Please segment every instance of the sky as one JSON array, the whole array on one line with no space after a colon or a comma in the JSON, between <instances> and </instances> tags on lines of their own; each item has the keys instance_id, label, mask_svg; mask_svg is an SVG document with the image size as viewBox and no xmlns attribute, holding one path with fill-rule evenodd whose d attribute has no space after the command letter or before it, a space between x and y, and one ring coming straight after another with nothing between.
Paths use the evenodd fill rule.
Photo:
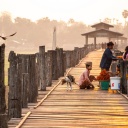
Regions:
<instances>
[{"instance_id":1,"label":"sky","mask_svg":"<svg viewBox=\"0 0 128 128\"><path fill-rule=\"evenodd\" d=\"M13 18L18 17L20 17L30 19L33 21L35 21L41 18L48 17L52 20L58 20L58 21L62 20L66 22L71 18L75 20L75 21L82 22L89 25L89 24L93 24L100 21L100 18L102 22L102 20L107 17L112 19L114 18L119 20L119 22L124 23L124 19L122 15L122 13L124 10L128 10L128 0L0 0L0 12L2 12L6 11L10 13Z\"/></svg>"}]
</instances>

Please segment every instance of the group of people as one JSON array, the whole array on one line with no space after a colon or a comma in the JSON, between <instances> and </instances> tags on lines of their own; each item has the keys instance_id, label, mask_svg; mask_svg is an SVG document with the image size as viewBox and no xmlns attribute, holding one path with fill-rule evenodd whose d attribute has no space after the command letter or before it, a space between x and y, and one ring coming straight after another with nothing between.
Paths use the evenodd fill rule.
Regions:
<instances>
[{"instance_id":1,"label":"group of people","mask_svg":"<svg viewBox=\"0 0 128 128\"><path fill-rule=\"evenodd\" d=\"M114 43L113 42L109 42L108 44L107 42L107 47L104 52L101 59L100 66L101 70L105 69L105 70L109 72L110 67L112 62L112 60L117 60L118 58L114 56L113 55L112 50L114 46ZM79 88L82 89L86 89L84 88L90 89L94 89L94 85L92 83L93 80L97 80L96 79L93 75L90 75L90 70L92 70L92 66L88 64L86 64L86 69L81 75L79 81ZM125 51L122 58L123 58L124 61L128 60L128 45L125 49ZM118 63L117 68L118 72L120 70L120 66Z\"/></svg>"}]
</instances>

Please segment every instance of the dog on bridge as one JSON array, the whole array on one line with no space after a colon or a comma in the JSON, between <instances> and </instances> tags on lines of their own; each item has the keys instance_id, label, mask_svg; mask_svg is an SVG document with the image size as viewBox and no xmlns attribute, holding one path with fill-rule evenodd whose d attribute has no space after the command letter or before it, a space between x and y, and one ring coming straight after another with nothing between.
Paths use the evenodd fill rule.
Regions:
<instances>
[{"instance_id":1,"label":"dog on bridge","mask_svg":"<svg viewBox=\"0 0 128 128\"><path fill-rule=\"evenodd\" d=\"M66 76L66 77L61 80L61 84L63 85L63 84L67 83L67 92L68 90L72 91L72 83L79 85L75 82L75 80L74 76L73 76L69 74L69 75Z\"/></svg>"}]
</instances>

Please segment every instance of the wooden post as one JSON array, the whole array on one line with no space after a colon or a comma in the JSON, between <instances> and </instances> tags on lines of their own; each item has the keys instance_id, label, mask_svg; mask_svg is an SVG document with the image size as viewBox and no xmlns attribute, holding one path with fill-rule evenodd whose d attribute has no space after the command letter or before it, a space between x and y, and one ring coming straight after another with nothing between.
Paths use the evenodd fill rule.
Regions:
<instances>
[{"instance_id":1,"label":"wooden post","mask_svg":"<svg viewBox=\"0 0 128 128\"><path fill-rule=\"evenodd\" d=\"M29 71L28 69L29 77L29 86L28 89L29 91L28 94L29 92L28 97L28 102L33 103L37 102L37 97L38 93L37 95L38 86L36 80L36 56L37 55L33 54L29 56L29 66L28 67Z\"/></svg>"},{"instance_id":2,"label":"wooden post","mask_svg":"<svg viewBox=\"0 0 128 128\"><path fill-rule=\"evenodd\" d=\"M85 44L88 45L88 35L86 35L85 38Z\"/></svg>"},{"instance_id":3,"label":"wooden post","mask_svg":"<svg viewBox=\"0 0 128 128\"><path fill-rule=\"evenodd\" d=\"M80 61L82 58L82 54L83 56L82 52L82 48L80 48Z\"/></svg>"},{"instance_id":4,"label":"wooden post","mask_svg":"<svg viewBox=\"0 0 128 128\"><path fill-rule=\"evenodd\" d=\"M74 54L75 59L74 57L75 61L75 65L78 64L79 60L79 54L78 49L80 48L76 47L74 49L75 53Z\"/></svg>"},{"instance_id":5,"label":"wooden post","mask_svg":"<svg viewBox=\"0 0 128 128\"><path fill-rule=\"evenodd\" d=\"M86 45L84 45L85 54L88 54L88 46Z\"/></svg>"},{"instance_id":6,"label":"wooden post","mask_svg":"<svg viewBox=\"0 0 128 128\"><path fill-rule=\"evenodd\" d=\"M96 49L96 37L94 37L94 49Z\"/></svg>"},{"instance_id":7,"label":"wooden post","mask_svg":"<svg viewBox=\"0 0 128 128\"><path fill-rule=\"evenodd\" d=\"M4 78L4 61L5 49L5 45L4 44L0 46L0 114L6 113L5 112L6 108L5 97L5 91Z\"/></svg>"},{"instance_id":8,"label":"wooden post","mask_svg":"<svg viewBox=\"0 0 128 128\"><path fill-rule=\"evenodd\" d=\"M7 128L7 115L5 114L6 110L5 93L5 89L4 80L4 62L5 56L4 58L5 54L5 44L2 44L0 47L0 128Z\"/></svg>"},{"instance_id":9,"label":"wooden post","mask_svg":"<svg viewBox=\"0 0 128 128\"><path fill-rule=\"evenodd\" d=\"M46 81L45 68L45 46L40 46L39 49L39 58L40 62L39 63L40 67L39 65L40 73L41 87L42 92L43 91L46 91Z\"/></svg>"},{"instance_id":10,"label":"wooden post","mask_svg":"<svg viewBox=\"0 0 128 128\"><path fill-rule=\"evenodd\" d=\"M63 52L63 48L60 48L60 76L64 76L64 59L62 58L64 58L63 54L64 56Z\"/></svg>"},{"instance_id":11,"label":"wooden post","mask_svg":"<svg viewBox=\"0 0 128 128\"><path fill-rule=\"evenodd\" d=\"M64 50L63 55L63 62L64 74L66 70L66 52Z\"/></svg>"},{"instance_id":12,"label":"wooden post","mask_svg":"<svg viewBox=\"0 0 128 128\"><path fill-rule=\"evenodd\" d=\"M81 60L83 57L83 48L80 48L81 50L80 49L81 53Z\"/></svg>"},{"instance_id":13,"label":"wooden post","mask_svg":"<svg viewBox=\"0 0 128 128\"><path fill-rule=\"evenodd\" d=\"M70 51L66 51L66 68L70 68L71 66L71 52Z\"/></svg>"},{"instance_id":14,"label":"wooden post","mask_svg":"<svg viewBox=\"0 0 128 128\"><path fill-rule=\"evenodd\" d=\"M22 108L27 108L28 106L28 94L29 80L29 74L27 73L23 73L22 76Z\"/></svg>"},{"instance_id":15,"label":"wooden post","mask_svg":"<svg viewBox=\"0 0 128 128\"><path fill-rule=\"evenodd\" d=\"M80 48L76 49L79 51L77 51L78 57L78 62L77 65L79 63L80 59Z\"/></svg>"},{"instance_id":16,"label":"wooden post","mask_svg":"<svg viewBox=\"0 0 128 128\"><path fill-rule=\"evenodd\" d=\"M75 50L71 51L71 67L74 67L75 65L74 55L74 51Z\"/></svg>"},{"instance_id":17,"label":"wooden post","mask_svg":"<svg viewBox=\"0 0 128 128\"><path fill-rule=\"evenodd\" d=\"M125 94L127 93L127 85L126 72L126 66L124 61L121 61L120 64L121 68L120 66L121 72L121 85L120 83L121 87L120 85L120 91Z\"/></svg>"},{"instance_id":18,"label":"wooden post","mask_svg":"<svg viewBox=\"0 0 128 128\"><path fill-rule=\"evenodd\" d=\"M5 114L0 114L0 128L8 128L7 123L7 115Z\"/></svg>"},{"instance_id":19,"label":"wooden post","mask_svg":"<svg viewBox=\"0 0 128 128\"><path fill-rule=\"evenodd\" d=\"M124 81L122 93L127 94L127 77L126 77L128 73L128 62L126 61L124 61L124 68L123 66L124 70Z\"/></svg>"},{"instance_id":20,"label":"wooden post","mask_svg":"<svg viewBox=\"0 0 128 128\"><path fill-rule=\"evenodd\" d=\"M121 77L120 88L120 92L122 92L123 79L123 61L120 62L120 67Z\"/></svg>"},{"instance_id":21,"label":"wooden post","mask_svg":"<svg viewBox=\"0 0 128 128\"><path fill-rule=\"evenodd\" d=\"M47 86L51 86L52 84L52 50L50 50L48 51L46 57L47 55L46 59L46 63L47 67L46 65L46 70L47 74L46 72L47 78L46 86L47 84Z\"/></svg>"},{"instance_id":22,"label":"wooden post","mask_svg":"<svg viewBox=\"0 0 128 128\"><path fill-rule=\"evenodd\" d=\"M40 85L40 66L39 68L40 64L39 65L40 59L39 61L40 57L39 59L39 53L36 53L36 78L37 82L36 80L38 88Z\"/></svg>"},{"instance_id":23,"label":"wooden post","mask_svg":"<svg viewBox=\"0 0 128 128\"><path fill-rule=\"evenodd\" d=\"M28 106L28 94L29 80L28 67L29 59L29 55L20 54L16 55L19 57L17 58L20 58L22 62L22 70L20 74L22 83L21 86L21 99L22 103L20 104L22 104L22 108L27 108Z\"/></svg>"},{"instance_id":24,"label":"wooden post","mask_svg":"<svg viewBox=\"0 0 128 128\"><path fill-rule=\"evenodd\" d=\"M61 65L62 65L60 53L60 49L56 49L57 57L57 77L59 78L61 75Z\"/></svg>"},{"instance_id":25,"label":"wooden post","mask_svg":"<svg viewBox=\"0 0 128 128\"><path fill-rule=\"evenodd\" d=\"M21 75L19 75L21 72L21 60L18 59L16 55L12 50L9 55L9 59L8 60L10 63L9 74L8 72L9 78L9 82L8 80L9 85L9 89L8 104L8 114L10 118L20 118L21 116L21 77L20 79Z\"/></svg>"},{"instance_id":26,"label":"wooden post","mask_svg":"<svg viewBox=\"0 0 128 128\"><path fill-rule=\"evenodd\" d=\"M57 63L57 53L54 49L52 52L52 80L57 80L58 79L58 75L56 74L58 74L57 67L58 66Z\"/></svg>"}]
</instances>

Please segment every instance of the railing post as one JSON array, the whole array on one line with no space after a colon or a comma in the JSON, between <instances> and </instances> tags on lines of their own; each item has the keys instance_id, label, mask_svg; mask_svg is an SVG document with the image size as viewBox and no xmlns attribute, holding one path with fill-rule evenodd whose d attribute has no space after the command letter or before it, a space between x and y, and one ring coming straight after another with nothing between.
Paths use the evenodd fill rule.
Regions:
<instances>
[{"instance_id":1,"label":"railing post","mask_svg":"<svg viewBox=\"0 0 128 128\"><path fill-rule=\"evenodd\" d=\"M124 68L123 66L124 70L124 78L123 91L124 94L127 94L127 79L126 75L127 77L128 67L128 62L126 61L124 61Z\"/></svg>"},{"instance_id":2,"label":"railing post","mask_svg":"<svg viewBox=\"0 0 128 128\"><path fill-rule=\"evenodd\" d=\"M51 86L52 84L52 58L53 60L52 55L52 50L48 50L47 54L46 55L46 66L47 64L46 69L46 73L47 79L46 84L47 86Z\"/></svg>"},{"instance_id":3,"label":"railing post","mask_svg":"<svg viewBox=\"0 0 128 128\"><path fill-rule=\"evenodd\" d=\"M123 94L124 92L124 80L125 82L124 74L124 61L121 61L120 64L121 76L121 83L120 90Z\"/></svg>"},{"instance_id":4,"label":"railing post","mask_svg":"<svg viewBox=\"0 0 128 128\"><path fill-rule=\"evenodd\" d=\"M57 80L58 79L58 75L56 74L58 74L57 69L57 65L58 67L57 62L57 52L54 50L52 50L52 80Z\"/></svg>"},{"instance_id":5,"label":"railing post","mask_svg":"<svg viewBox=\"0 0 128 128\"><path fill-rule=\"evenodd\" d=\"M21 77L21 83L22 81L21 86L21 100L22 104L21 102L22 108L27 108L28 106L28 92L29 80L28 67L29 55L25 55L19 54L17 55L18 57L21 61L21 65L22 69L21 67L22 70L20 74L19 74Z\"/></svg>"},{"instance_id":6,"label":"railing post","mask_svg":"<svg viewBox=\"0 0 128 128\"><path fill-rule=\"evenodd\" d=\"M66 69L71 67L71 51L66 51Z\"/></svg>"},{"instance_id":7,"label":"railing post","mask_svg":"<svg viewBox=\"0 0 128 128\"><path fill-rule=\"evenodd\" d=\"M38 93L37 95L38 86L36 80L36 55L34 54L30 55L29 56L29 63L28 67L29 71L28 69L29 77L29 86L28 89L29 91L28 94L29 92L28 97L28 101L29 103L33 103L37 102L37 97Z\"/></svg>"},{"instance_id":8,"label":"railing post","mask_svg":"<svg viewBox=\"0 0 128 128\"><path fill-rule=\"evenodd\" d=\"M59 78L61 75L61 65L62 65L60 53L60 49L56 49L57 57L57 77Z\"/></svg>"},{"instance_id":9,"label":"railing post","mask_svg":"<svg viewBox=\"0 0 128 128\"><path fill-rule=\"evenodd\" d=\"M40 61L39 59L41 59L39 57L39 53L36 53L36 79L37 87L40 87L40 81L41 83L40 76L40 66L39 68L40 64L39 65ZM38 90L37 89L37 91L38 91Z\"/></svg>"},{"instance_id":10,"label":"railing post","mask_svg":"<svg viewBox=\"0 0 128 128\"><path fill-rule=\"evenodd\" d=\"M65 73L66 70L66 52L64 50L63 55L63 67Z\"/></svg>"},{"instance_id":11,"label":"railing post","mask_svg":"<svg viewBox=\"0 0 128 128\"><path fill-rule=\"evenodd\" d=\"M63 48L60 48L60 76L64 76L64 71L65 73L64 68L64 61L63 57L64 59Z\"/></svg>"},{"instance_id":12,"label":"railing post","mask_svg":"<svg viewBox=\"0 0 128 128\"><path fill-rule=\"evenodd\" d=\"M5 94L5 90L4 79L4 64L5 56L4 58L5 54L5 46L3 43L0 47L0 128L7 128L7 115L5 114L6 110Z\"/></svg>"},{"instance_id":13,"label":"railing post","mask_svg":"<svg viewBox=\"0 0 128 128\"><path fill-rule=\"evenodd\" d=\"M22 108L27 108L28 106L28 93L29 79L29 74L27 73L23 73L22 76Z\"/></svg>"},{"instance_id":14,"label":"railing post","mask_svg":"<svg viewBox=\"0 0 128 128\"><path fill-rule=\"evenodd\" d=\"M75 53L74 54L75 59L74 57L75 61L75 65L78 64L79 60L79 54L78 49L80 48L76 47L74 49Z\"/></svg>"},{"instance_id":15,"label":"railing post","mask_svg":"<svg viewBox=\"0 0 128 128\"><path fill-rule=\"evenodd\" d=\"M8 104L8 114L10 118L20 118L21 116L21 80L20 76L21 78L20 72L21 74L21 63L14 52L12 50L9 55L9 59L8 59L10 63L9 71L8 76L9 74L9 82L8 80L9 85L9 89Z\"/></svg>"},{"instance_id":16,"label":"railing post","mask_svg":"<svg viewBox=\"0 0 128 128\"><path fill-rule=\"evenodd\" d=\"M71 51L71 67L74 67L75 65L75 61L74 57L75 59L74 55L74 51L75 50Z\"/></svg>"},{"instance_id":17,"label":"railing post","mask_svg":"<svg viewBox=\"0 0 128 128\"><path fill-rule=\"evenodd\" d=\"M39 61L40 59L39 65L40 77L41 85L41 89L42 91L46 91L46 81L45 68L45 46L40 46L39 49Z\"/></svg>"}]
</instances>

